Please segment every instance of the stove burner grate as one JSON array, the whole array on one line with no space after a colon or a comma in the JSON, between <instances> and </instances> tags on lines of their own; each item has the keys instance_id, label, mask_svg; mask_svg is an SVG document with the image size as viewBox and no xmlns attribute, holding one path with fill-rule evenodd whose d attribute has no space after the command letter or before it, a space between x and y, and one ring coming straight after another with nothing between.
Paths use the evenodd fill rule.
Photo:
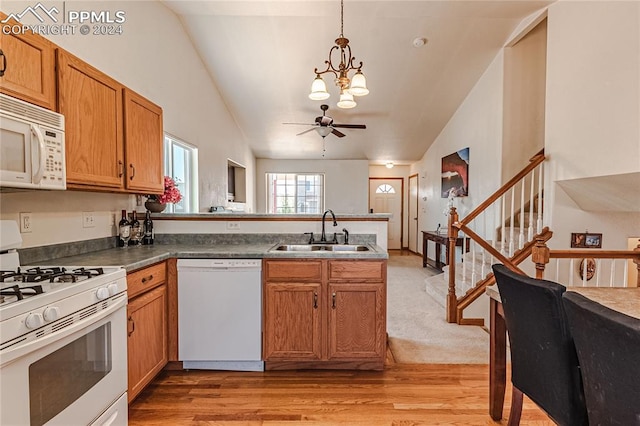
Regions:
<instances>
[{"instance_id":1,"label":"stove burner grate","mask_svg":"<svg viewBox=\"0 0 640 426\"><path fill-rule=\"evenodd\" d=\"M18 285L14 285L0 290L0 296L4 299L5 296L13 296L17 298L17 300L22 300L26 297L32 296L44 293L42 286L40 285L21 287Z\"/></svg>"}]
</instances>

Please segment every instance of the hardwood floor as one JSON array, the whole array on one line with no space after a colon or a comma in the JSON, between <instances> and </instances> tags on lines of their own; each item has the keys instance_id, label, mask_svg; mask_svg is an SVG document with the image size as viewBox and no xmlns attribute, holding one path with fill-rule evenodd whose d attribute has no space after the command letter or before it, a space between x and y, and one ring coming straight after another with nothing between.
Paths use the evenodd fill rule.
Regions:
<instances>
[{"instance_id":1,"label":"hardwood floor","mask_svg":"<svg viewBox=\"0 0 640 426\"><path fill-rule=\"evenodd\" d=\"M488 365L392 364L381 372L357 371L281 371L263 372L179 371L164 370L140 395L129 407L129 425L289 425L294 424L317 425L490 425L507 424L510 388L507 392L503 421L493 422L488 415ZM525 398L521 425L542 426L553 425L546 415Z\"/></svg>"}]
</instances>

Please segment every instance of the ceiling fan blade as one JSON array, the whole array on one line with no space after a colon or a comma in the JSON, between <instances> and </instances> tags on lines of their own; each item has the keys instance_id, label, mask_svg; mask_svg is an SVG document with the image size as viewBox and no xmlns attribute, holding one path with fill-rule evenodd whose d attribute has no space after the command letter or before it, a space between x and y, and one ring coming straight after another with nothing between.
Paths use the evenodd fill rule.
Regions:
<instances>
[{"instance_id":1,"label":"ceiling fan blade","mask_svg":"<svg viewBox=\"0 0 640 426\"><path fill-rule=\"evenodd\" d=\"M298 123L290 122L286 122L281 124L288 125L299 125L312 126L316 126L316 123Z\"/></svg>"},{"instance_id":2,"label":"ceiling fan blade","mask_svg":"<svg viewBox=\"0 0 640 426\"><path fill-rule=\"evenodd\" d=\"M302 135L306 133L310 132L316 129L315 127L312 127L304 131L297 134L295 135L297 136Z\"/></svg>"},{"instance_id":3,"label":"ceiling fan blade","mask_svg":"<svg viewBox=\"0 0 640 426\"><path fill-rule=\"evenodd\" d=\"M340 138L344 137L346 135L344 134L339 131L335 129L334 130L333 128L331 133Z\"/></svg>"},{"instance_id":4,"label":"ceiling fan blade","mask_svg":"<svg viewBox=\"0 0 640 426\"><path fill-rule=\"evenodd\" d=\"M361 129L366 129L366 125L360 124L332 124L332 127L341 128Z\"/></svg>"}]
</instances>

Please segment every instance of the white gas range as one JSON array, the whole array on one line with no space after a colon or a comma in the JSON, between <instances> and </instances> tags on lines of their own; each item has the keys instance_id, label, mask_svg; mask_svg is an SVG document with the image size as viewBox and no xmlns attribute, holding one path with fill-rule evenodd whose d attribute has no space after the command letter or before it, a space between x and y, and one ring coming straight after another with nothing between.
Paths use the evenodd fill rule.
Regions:
<instances>
[{"instance_id":1,"label":"white gas range","mask_svg":"<svg viewBox=\"0 0 640 426\"><path fill-rule=\"evenodd\" d=\"M0 221L0 376L0 425L127 425L127 370L126 325L127 283L124 269L116 267L58 267L54 266L20 267L16 249L22 243L15 221Z\"/></svg>"}]
</instances>

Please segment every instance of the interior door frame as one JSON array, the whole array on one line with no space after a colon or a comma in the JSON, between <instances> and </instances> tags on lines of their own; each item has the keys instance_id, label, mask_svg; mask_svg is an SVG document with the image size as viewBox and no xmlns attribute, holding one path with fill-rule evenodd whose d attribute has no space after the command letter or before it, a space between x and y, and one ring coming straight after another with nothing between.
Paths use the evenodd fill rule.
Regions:
<instances>
[{"instance_id":1,"label":"interior door frame","mask_svg":"<svg viewBox=\"0 0 640 426\"><path fill-rule=\"evenodd\" d=\"M410 230L410 224L412 212L410 210L411 205L410 200L411 179L414 178L416 179L416 188L415 205L416 209L415 213L416 221L416 247L413 249L409 246L410 238L408 234L408 245L407 247L410 252L417 254L419 254L418 250L420 242L418 237L420 233L419 226L419 175L420 174L416 173L408 176L407 195L408 204L407 213L407 221L408 233Z\"/></svg>"},{"instance_id":2,"label":"interior door frame","mask_svg":"<svg viewBox=\"0 0 640 426\"><path fill-rule=\"evenodd\" d=\"M400 191L401 202L400 221L400 244L401 250L405 248L404 245L404 200L405 196L404 189L404 177L369 177L368 194L368 205L371 209L370 189L371 185L371 181L378 180L393 180L400 181L401 188Z\"/></svg>"}]
</instances>

